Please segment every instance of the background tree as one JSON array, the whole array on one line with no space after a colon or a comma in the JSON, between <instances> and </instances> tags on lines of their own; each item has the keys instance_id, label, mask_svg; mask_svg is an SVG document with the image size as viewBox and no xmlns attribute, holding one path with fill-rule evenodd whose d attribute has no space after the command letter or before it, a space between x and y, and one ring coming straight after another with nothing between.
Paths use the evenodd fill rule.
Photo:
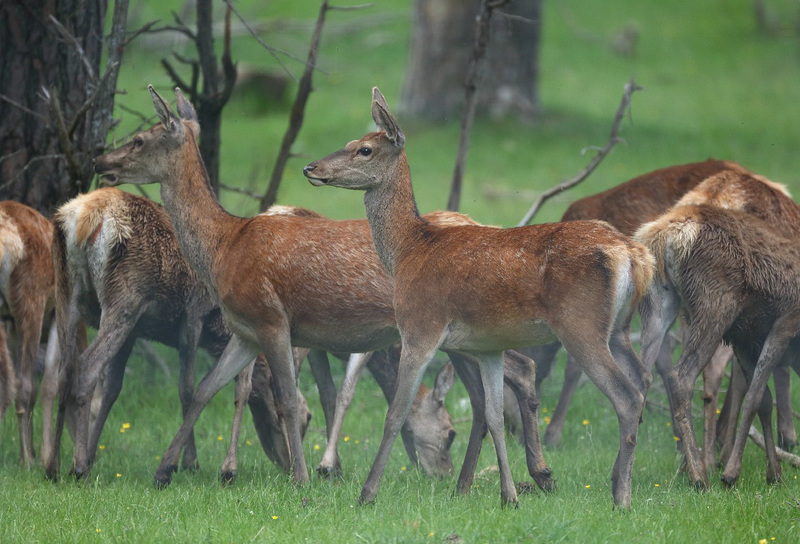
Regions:
<instances>
[{"instance_id":1,"label":"background tree","mask_svg":"<svg viewBox=\"0 0 800 544\"><path fill-rule=\"evenodd\" d=\"M107 134L113 123L112 112L118 71L125 44L124 34L128 4L127 0L115 1L110 35L104 38L107 2L92 0L4 0L0 5L0 137L0 199L12 199L29 205L48 215L61 202L88 188L93 176L91 159L104 150ZM100 69L104 51L107 58L104 71Z\"/></svg>"},{"instance_id":2,"label":"background tree","mask_svg":"<svg viewBox=\"0 0 800 544\"><path fill-rule=\"evenodd\" d=\"M415 0L414 17L409 65L406 71L401 101L404 114L435 120L445 120L459 116L464 100L464 85L474 41L476 17L480 6L479 0ZM541 0L512 0L496 10L492 18L490 36L484 70L478 92L477 113L502 116L511 114L533 120L539 108L538 88Z\"/></svg>"}]
</instances>

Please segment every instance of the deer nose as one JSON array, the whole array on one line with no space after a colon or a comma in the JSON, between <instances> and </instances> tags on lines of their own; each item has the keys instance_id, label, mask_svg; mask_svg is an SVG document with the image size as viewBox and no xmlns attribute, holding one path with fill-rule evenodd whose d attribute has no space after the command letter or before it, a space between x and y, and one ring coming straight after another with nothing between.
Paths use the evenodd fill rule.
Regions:
<instances>
[{"instance_id":1,"label":"deer nose","mask_svg":"<svg viewBox=\"0 0 800 544\"><path fill-rule=\"evenodd\" d=\"M310 165L305 166L303 170L304 174L307 175L313 171L314 169L315 171L316 166L312 164L308 164Z\"/></svg>"}]
</instances>

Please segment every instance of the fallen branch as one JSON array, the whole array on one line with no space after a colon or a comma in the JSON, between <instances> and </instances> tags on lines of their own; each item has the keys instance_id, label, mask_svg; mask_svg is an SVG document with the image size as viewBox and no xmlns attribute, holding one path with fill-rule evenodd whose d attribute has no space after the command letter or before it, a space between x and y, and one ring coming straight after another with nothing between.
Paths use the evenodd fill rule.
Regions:
<instances>
[{"instance_id":1,"label":"fallen branch","mask_svg":"<svg viewBox=\"0 0 800 544\"><path fill-rule=\"evenodd\" d=\"M800 468L800 456L788 452L776 446L777 455L780 460L788 463L795 467ZM765 445L763 435L753 426L751 426L748 433L750 439L763 450L765 449Z\"/></svg>"},{"instance_id":2,"label":"fallen branch","mask_svg":"<svg viewBox=\"0 0 800 544\"><path fill-rule=\"evenodd\" d=\"M632 94L643 88L636 84L633 76L625 86L621 103L616 113L612 127L609 139L603 148L597 150L597 153L584 170L574 177L563 182L540 194L537 199L517 226L524 226L529 224L544 202L555 195L573 187L588 177L605 157L610 153L614 146L622 140L618 135L621 124L626 112L630 111Z\"/></svg>"}]
</instances>

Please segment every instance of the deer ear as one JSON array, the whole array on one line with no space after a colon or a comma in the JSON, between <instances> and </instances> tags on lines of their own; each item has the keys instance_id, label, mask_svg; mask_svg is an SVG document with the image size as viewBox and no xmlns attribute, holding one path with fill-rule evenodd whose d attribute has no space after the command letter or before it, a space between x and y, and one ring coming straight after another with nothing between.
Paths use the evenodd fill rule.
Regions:
<instances>
[{"instance_id":1,"label":"deer ear","mask_svg":"<svg viewBox=\"0 0 800 544\"><path fill-rule=\"evenodd\" d=\"M372 114L375 122L379 129L384 131L387 137L395 146L400 148L404 147L405 141L405 137L389 110L384 97L377 87L373 87L373 99Z\"/></svg>"},{"instance_id":2,"label":"deer ear","mask_svg":"<svg viewBox=\"0 0 800 544\"><path fill-rule=\"evenodd\" d=\"M182 127L179 121L176 119L170 106L155 90L151 84L147 86L152 98L156 113L165 129L170 133L174 133L178 129Z\"/></svg>"},{"instance_id":3,"label":"deer ear","mask_svg":"<svg viewBox=\"0 0 800 544\"><path fill-rule=\"evenodd\" d=\"M440 370L437 374L432 394L435 399L440 402L443 402L447 393L454 384L454 366L449 360Z\"/></svg>"},{"instance_id":4,"label":"deer ear","mask_svg":"<svg viewBox=\"0 0 800 544\"><path fill-rule=\"evenodd\" d=\"M176 106L178 114L183 121L190 123L192 129L196 135L199 134L200 127L196 112L192 104L185 98L180 89L177 86L175 90L176 98Z\"/></svg>"}]
</instances>

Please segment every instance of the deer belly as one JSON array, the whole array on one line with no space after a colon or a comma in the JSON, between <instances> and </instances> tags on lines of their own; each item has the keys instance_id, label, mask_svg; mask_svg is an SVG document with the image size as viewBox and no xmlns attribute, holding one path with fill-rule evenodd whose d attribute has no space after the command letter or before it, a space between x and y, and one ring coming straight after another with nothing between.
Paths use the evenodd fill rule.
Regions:
<instances>
[{"instance_id":1,"label":"deer belly","mask_svg":"<svg viewBox=\"0 0 800 544\"><path fill-rule=\"evenodd\" d=\"M484 323L476 324L460 322L453 322L449 327L442 349L448 349L468 351L501 351L548 343L558 339L546 322L539 320L533 320L528 322L508 324Z\"/></svg>"}]
</instances>

